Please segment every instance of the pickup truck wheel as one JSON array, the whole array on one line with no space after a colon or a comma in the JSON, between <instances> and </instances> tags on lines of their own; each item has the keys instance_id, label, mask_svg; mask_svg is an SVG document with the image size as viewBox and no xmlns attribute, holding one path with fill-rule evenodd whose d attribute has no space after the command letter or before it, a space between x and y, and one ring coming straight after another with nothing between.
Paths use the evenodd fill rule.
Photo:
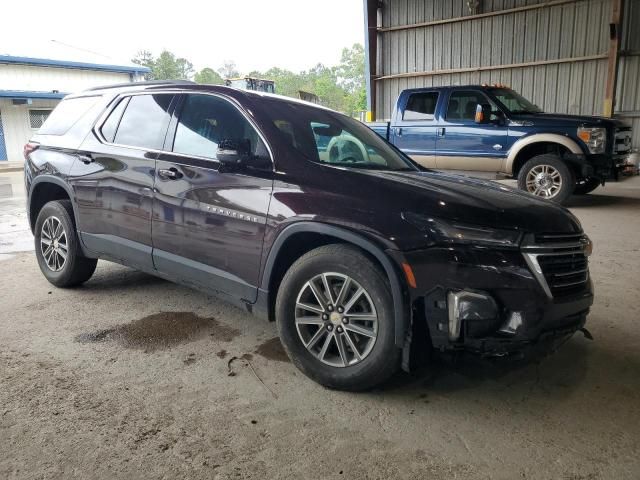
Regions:
<instances>
[{"instance_id":1,"label":"pickup truck wheel","mask_svg":"<svg viewBox=\"0 0 640 480\"><path fill-rule=\"evenodd\" d=\"M574 194L579 195L583 195L587 194L591 192L601 185L601 180L593 177L588 177L590 178L581 179L577 181L575 187Z\"/></svg>"},{"instance_id":2,"label":"pickup truck wheel","mask_svg":"<svg viewBox=\"0 0 640 480\"><path fill-rule=\"evenodd\" d=\"M376 265L357 249L347 245L334 244L320 247L305 254L290 267L279 287L276 303L276 321L280 337L284 347L295 366L313 380L327 387L343 390L356 391L366 390L385 381L397 371L400 359L400 350L395 346L394 329L394 308L387 278Z\"/></svg>"},{"instance_id":3,"label":"pickup truck wheel","mask_svg":"<svg viewBox=\"0 0 640 480\"><path fill-rule=\"evenodd\" d=\"M522 166L518 175L518 187L523 190L540 197L546 199L559 203L565 202L573 192L575 187L575 176L569 167L564 163L560 157L554 154L544 154L533 157Z\"/></svg>"},{"instance_id":4,"label":"pickup truck wheel","mask_svg":"<svg viewBox=\"0 0 640 480\"><path fill-rule=\"evenodd\" d=\"M50 201L42 208L37 218L35 226L35 251L39 266L46 279L55 286L64 288L76 286L88 280L94 272L97 264L97 260L83 257L81 252L74 222L71 202L67 200Z\"/></svg>"}]
</instances>

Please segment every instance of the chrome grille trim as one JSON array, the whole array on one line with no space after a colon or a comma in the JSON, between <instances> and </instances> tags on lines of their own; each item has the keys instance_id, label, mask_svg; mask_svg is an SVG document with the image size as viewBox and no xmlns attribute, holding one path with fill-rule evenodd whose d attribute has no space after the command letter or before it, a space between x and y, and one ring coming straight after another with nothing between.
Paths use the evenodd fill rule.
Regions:
<instances>
[{"instance_id":1,"label":"chrome grille trim","mask_svg":"<svg viewBox=\"0 0 640 480\"><path fill-rule=\"evenodd\" d=\"M589 244L589 239L581 232L580 234L570 234L526 235L521 248L525 260L531 271L549 299L559 295L554 295L554 290L576 287L589 281L588 261L585 252L586 248ZM551 262L543 260L555 257L568 257L566 262L559 261ZM568 266L568 270L562 270ZM544 267L548 269L546 273ZM557 271L553 271L554 266ZM579 277L574 279L569 277Z\"/></svg>"}]
</instances>

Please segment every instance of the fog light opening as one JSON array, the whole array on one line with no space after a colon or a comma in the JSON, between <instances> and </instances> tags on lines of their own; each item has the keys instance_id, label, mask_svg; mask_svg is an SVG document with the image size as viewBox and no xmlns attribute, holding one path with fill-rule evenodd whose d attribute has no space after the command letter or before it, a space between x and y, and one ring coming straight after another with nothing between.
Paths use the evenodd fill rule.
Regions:
<instances>
[{"instance_id":1,"label":"fog light opening","mask_svg":"<svg viewBox=\"0 0 640 480\"><path fill-rule=\"evenodd\" d=\"M500 329L499 332L511 335L515 335L518 329L523 323L523 316L522 312L515 311L510 313L507 319Z\"/></svg>"},{"instance_id":2,"label":"fog light opening","mask_svg":"<svg viewBox=\"0 0 640 480\"><path fill-rule=\"evenodd\" d=\"M449 341L456 341L460 338L463 321L485 320L496 319L498 314L498 310L496 302L490 295L472 291L463 290L456 292L452 291L447 294L448 315Z\"/></svg>"}]
</instances>

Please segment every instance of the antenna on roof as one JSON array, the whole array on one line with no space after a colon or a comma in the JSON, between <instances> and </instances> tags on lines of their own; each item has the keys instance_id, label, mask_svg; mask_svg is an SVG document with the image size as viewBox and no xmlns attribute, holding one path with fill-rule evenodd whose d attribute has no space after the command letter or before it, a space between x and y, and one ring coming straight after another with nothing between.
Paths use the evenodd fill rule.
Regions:
<instances>
[{"instance_id":1,"label":"antenna on roof","mask_svg":"<svg viewBox=\"0 0 640 480\"><path fill-rule=\"evenodd\" d=\"M71 48L81 51L97 55L106 59L110 59L111 60L112 58L103 54L90 50L79 47L63 42L53 39L52 38L51 42L55 43Z\"/></svg>"}]
</instances>

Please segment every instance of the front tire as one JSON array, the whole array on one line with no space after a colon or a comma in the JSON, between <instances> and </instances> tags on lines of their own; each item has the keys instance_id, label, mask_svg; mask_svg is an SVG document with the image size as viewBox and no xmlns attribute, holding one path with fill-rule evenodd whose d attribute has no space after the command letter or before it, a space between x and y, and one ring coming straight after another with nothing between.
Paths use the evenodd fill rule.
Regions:
<instances>
[{"instance_id":1,"label":"front tire","mask_svg":"<svg viewBox=\"0 0 640 480\"><path fill-rule=\"evenodd\" d=\"M557 154L542 154L534 157L527 161L520 170L518 176L518 187L522 190L542 198L563 204L570 197L574 190L575 186L575 177L572 171L562 159Z\"/></svg>"},{"instance_id":2,"label":"front tire","mask_svg":"<svg viewBox=\"0 0 640 480\"><path fill-rule=\"evenodd\" d=\"M97 260L84 257L81 251L75 225L72 206L70 200L58 200L49 202L42 208L37 218L35 228L35 250L39 266L46 279L55 286L65 288L76 286L85 282L91 277L96 268Z\"/></svg>"},{"instance_id":3,"label":"front tire","mask_svg":"<svg viewBox=\"0 0 640 480\"><path fill-rule=\"evenodd\" d=\"M574 195L584 195L590 193L601 185L601 180L593 177L583 179L576 181L576 186L574 190Z\"/></svg>"},{"instance_id":4,"label":"front tire","mask_svg":"<svg viewBox=\"0 0 640 480\"><path fill-rule=\"evenodd\" d=\"M355 247L337 244L320 247L309 252L297 260L285 274L278 291L276 303L276 321L280 337L284 347L295 366L311 379L329 388L352 391L366 390L384 382L398 370L400 359L400 350L395 345L395 323L393 303L387 278L375 264Z\"/></svg>"}]
</instances>

